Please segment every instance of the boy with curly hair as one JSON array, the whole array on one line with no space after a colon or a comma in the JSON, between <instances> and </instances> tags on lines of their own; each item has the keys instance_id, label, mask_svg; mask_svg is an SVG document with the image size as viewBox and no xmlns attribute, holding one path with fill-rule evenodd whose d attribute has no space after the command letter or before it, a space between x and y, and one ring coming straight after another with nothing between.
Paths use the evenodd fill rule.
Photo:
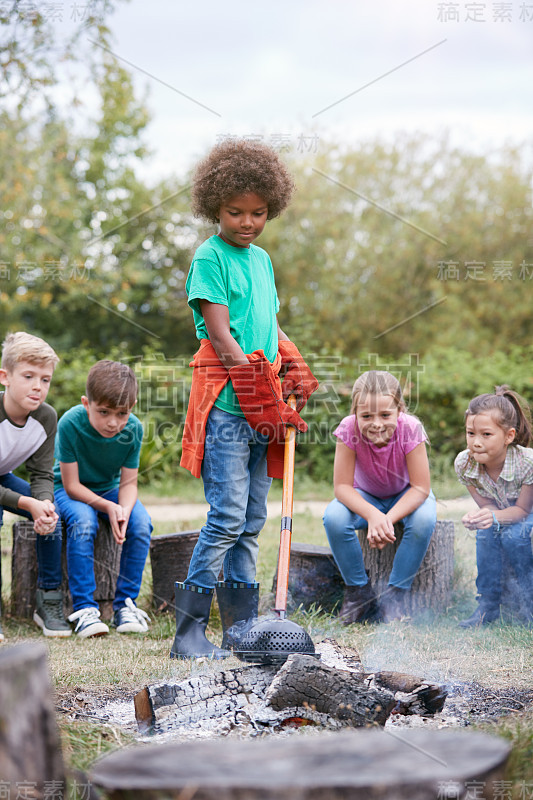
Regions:
<instances>
[{"instance_id":1,"label":"boy with curly hair","mask_svg":"<svg viewBox=\"0 0 533 800\"><path fill-rule=\"evenodd\" d=\"M57 413L46 401L55 367L60 359L49 344L40 338L22 331L8 334L3 344L0 380L5 392L0 393L0 526L6 510L33 520L36 539L38 574L34 620L48 637L69 637L72 630L62 615L63 598L60 586L62 578L61 561L61 524L54 505L53 463L54 443L57 427ZM29 483L12 472L24 463L31 479ZM0 626L0 642L4 638Z\"/></svg>"},{"instance_id":2,"label":"boy with curly hair","mask_svg":"<svg viewBox=\"0 0 533 800\"><path fill-rule=\"evenodd\" d=\"M231 645L231 634L226 633L233 624L256 618L260 585L255 582L258 536L266 520L266 501L272 477L282 477L282 461L278 456L288 424L303 432L308 428L298 413L318 384L296 347L276 323L279 306L271 260L266 252L252 243L262 233L267 220L279 216L289 203L294 188L293 179L275 151L264 144L246 140L229 140L217 145L197 167L193 181L193 210L195 215L219 224L219 232L203 243L195 253L185 287L201 346L193 359L193 380L183 438L181 465L203 480L205 496L211 508L192 556L186 581L175 583L176 633L171 658L226 657L230 651L213 646L205 636L215 586L224 631L223 648ZM297 411L285 402L291 393L297 396ZM224 581L217 581L223 566Z\"/></svg>"}]
</instances>

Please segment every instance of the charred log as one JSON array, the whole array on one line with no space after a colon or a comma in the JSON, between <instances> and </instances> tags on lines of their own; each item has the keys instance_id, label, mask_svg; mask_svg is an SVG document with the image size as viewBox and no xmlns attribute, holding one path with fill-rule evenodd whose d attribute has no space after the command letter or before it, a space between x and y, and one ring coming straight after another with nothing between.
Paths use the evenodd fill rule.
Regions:
<instances>
[{"instance_id":1,"label":"charred log","mask_svg":"<svg viewBox=\"0 0 533 800\"><path fill-rule=\"evenodd\" d=\"M313 709L345 722L353 727L361 727L375 724L383 726L396 703L394 696L388 689L372 687L357 673L340 670L324 665L311 656L293 653L286 661L266 691L265 698L272 707L279 710L289 707L309 705Z\"/></svg>"}]
</instances>

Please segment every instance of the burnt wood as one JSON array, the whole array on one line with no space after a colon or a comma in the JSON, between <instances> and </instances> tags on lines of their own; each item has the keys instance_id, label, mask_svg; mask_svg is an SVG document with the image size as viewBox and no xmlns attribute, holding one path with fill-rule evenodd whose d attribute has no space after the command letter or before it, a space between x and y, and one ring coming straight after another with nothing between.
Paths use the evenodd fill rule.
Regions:
<instances>
[{"instance_id":1,"label":"burnt wood","mask_svg":"<svg viewBox=\"0 0 533 800\"><path fill-rule=\"evenodd\" d=\"M53 783L58 796L66 797L65 774L58 729L56 723L52 688L48 673L46 648L42 644L26 643L10 647L3 647L0 653L0 779L5 792L4 781L11 789L11 798L19 797L18 791L22 783L27 785L32 797L45 797L45 786ZM9 797L9 792L2 796Z\"/></svg>"},{"instance_id":2,"label":"burnt wood","mask_svg":"<svg viewBox=\"0 0 533 800\"><path fill-rule=\"evenodd\" d=\"M355 728L375 724L383 726L396 703L394 695L386 689L369 686L359 674L326 666L312 656L299 654L292 654L280 669L265 694L266 701L278 711L288 707L309 705L312 709L344 721Z\"/></svg>"},{"instance_id":3,"label":"burnt wood","mask_svg":"<svg viewBox=\"0 0 533 800\"><path fill-rule=\"evenodd\" d=\"M391 735L378 729L331 733L327 736L295 736L281 740L273 737L245 741L233 738L183 743L176 742L138 746L118 751L97 761L90 774L90 781L106 791L110 800L235 800L380 800L434 800L438 797L467 797L468 785L477 780L476 797L494 798L504 776L504 768L511 746L502 739L481 733L456 730L404 730Z\"/></svg>"},{"instance_id":4,"label":"burnt wood","mask_svg":"<svg viewBox=\"0 0 533 800\"><path fill-rule=\"evenodd\" d=\"M422 678L408 674L391 671L381 671L365 675L365 679L372 685L389 690L394 693L396 702L394 712L404 715L432 715L439 712L443 709L448 693L444 685L426 681Z\"/></svg>"},{"instance_id":5,"label":"burnt wood","mask_svg":"<svg viewBox=\"0 0 533 800\"><path fill-rule=\"evenodd\" d=\"M35 594L37 582L37 562L35 546L35 533L32 522L24 520L13 523L11 614L16 617L31 619L35 606ZM99 516L99 525L94 548L94 570L96 582L95 600L98 602L103 619L111 619L113 614L112 604L115 592L117 577L119 573L122 547L115 542L108 519ZM64 612L66 616L72 612L72 600L68 587L68 578L66 558L66 531L63 527L62 560L62 586L64 601Z\"/></svg>"}]
</instances>

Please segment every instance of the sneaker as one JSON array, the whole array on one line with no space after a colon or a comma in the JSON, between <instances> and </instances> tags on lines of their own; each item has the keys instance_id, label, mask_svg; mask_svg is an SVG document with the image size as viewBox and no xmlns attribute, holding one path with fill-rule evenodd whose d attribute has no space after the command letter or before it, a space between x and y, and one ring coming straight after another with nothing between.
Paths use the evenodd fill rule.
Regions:
<instances>
[{"instance_id":1,"label":"sneaker","mask_svg":"<svg viewBox=\"0 0 533 800\"><path fill-rule=\"evenodd\" d=\"M148 614L135 606L134 601L130 598L126 598L125 605L114 611L114 622L117 632L122 633L143 633L148 631L148 627L147 620L150 619Z\"/></svg>"},{"instance_id":2,"label":"sneaker","mask_svg":"<svg viewBox=\"0 0 533 800\"><path fill-rule=\"evenodd\" d=\"M72 613L68 618L70 622L78 621L74 632L82 638L105 635L109 632L109 626L100 620L100 612L98 608L92 607L86 607Z\"/></svg>"},{"instance_id":3,"label":"sneaker","mask_svg":"<svg viewBox=\"0 0 533 800\"><path fill-rule=\"evenodd\" d=\"M64 618L63 613L63 595L60 589L56 590L47 590L37 589L36 594L36 606L33 617L34 622L42 629L45 636L50 637L69 637L71 634L71 628Z\"/></svg>"}]
</instances>

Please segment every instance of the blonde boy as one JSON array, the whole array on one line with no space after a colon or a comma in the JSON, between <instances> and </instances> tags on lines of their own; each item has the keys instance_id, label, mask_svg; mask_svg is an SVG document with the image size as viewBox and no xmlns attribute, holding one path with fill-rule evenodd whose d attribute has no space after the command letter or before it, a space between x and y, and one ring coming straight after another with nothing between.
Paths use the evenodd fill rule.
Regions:
<instances>
[{"instance_id":1,"label":"blonde boy","mask_svg":"<svg viewBox=\"0 0 533 800\"><path fill-rule=\"evenodd\" d=\"M59 359L52 348L40 338L24 332L8 334L3 344L0 374L0 382L5 388L0 394L0 525L4 509L34 521L38 567L38 579L34 620L42 629L45 636L63 637L71 635L71 628L63 618L61 585L61 525L54 504L53 459L54 443L57 426L57 415L53 408L45 402L55 367ZM12 473L24 463L30 475L30 483ZM4 637L0 629L0 641Z\"/></svg>"}]
</instances>

